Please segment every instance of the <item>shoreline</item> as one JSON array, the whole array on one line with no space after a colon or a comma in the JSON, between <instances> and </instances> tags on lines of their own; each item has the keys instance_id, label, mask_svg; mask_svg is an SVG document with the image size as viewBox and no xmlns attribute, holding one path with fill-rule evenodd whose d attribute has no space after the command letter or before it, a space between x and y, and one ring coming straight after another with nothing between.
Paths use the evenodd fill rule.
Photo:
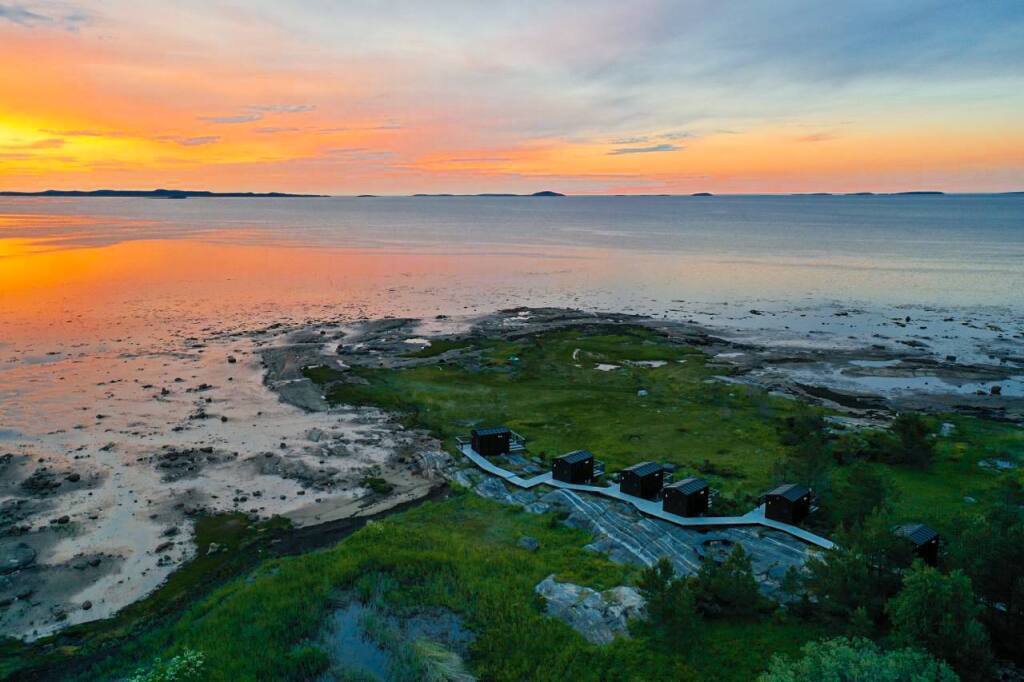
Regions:
<instances>
[{"instance_id":1,"label":"shoreline","mask_svg":"<svg viewBox=\"0 0 1024 682\"><path fill-rule=\"evenodd\" d=\"M153 401L118 400L124 411L95 416L94 425L37 436L2 463L0 486L22 502L4 509L8 537L0 542L3 549L28 544L34 557L15 577L12 594L34 586L27 601L15 599L3 615L5 631L40 637L70 625L109 616L150 594L197 551L190 539L193 520L203 513L238 510L260 519L282 514L300 528L345 522L353 516L380 513L427 496L447 466L444 447L427 434L404 429L392 414L371 408L329 408L318 388L301 374L310 365L412 366L434 361L407 356L427 337L441 341L470 333L508 338L576 325L641 325L700 348L736 376L719 379L749 383L772 392L841 411L851 423L882 424L898 409L951 410L1020 423L1024 400L1016 395L962 395L925 392L885 396L847 390L813 378L878 376L943 372L954 381L1000 378L1007 369L937 361L920 347L901 350L874 348L836 349L761 346L727 339L720 328L623 313L594 313L562 308L514 308L488 314L449 318L385 318L348 322L319 320L191 341L192 352L161 360L164 379L143 390ZM394 490L384 497L371 495L362 482L369 476L382 476ZM40 469L53 475L42 477L43 489L27 494L23 483ZM67 458L57 457L56 446L69 443ZM49 454L41 455L38 448L49 443ZM36 604L15 619L27 602ZM67 525L51 522L67 515Z\"/></svg>"}]
</instances>

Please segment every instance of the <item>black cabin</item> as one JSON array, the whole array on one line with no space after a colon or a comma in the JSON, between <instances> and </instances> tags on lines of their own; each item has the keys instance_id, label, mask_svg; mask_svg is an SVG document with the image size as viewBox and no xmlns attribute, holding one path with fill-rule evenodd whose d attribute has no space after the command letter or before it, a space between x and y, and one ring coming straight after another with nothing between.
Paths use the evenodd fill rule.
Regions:
<instances>
[{"instance_id":1,"label":"black cabin","mask_svg":"<svg viewBox=\"0 0 1024 682\"><path fill-rule=\"evenodd\" d=\"M505 427L491 427L472 430L471 434L473 450L482 455L489 456L509 454L511 446L511 430Z\"/></svg>"},{"instance_id":2,"label":"black cabin","mask_svg":"<svg viewBox=\"0 0 1024 682\"><path fill-rule=\"evenodd\" d=\"M906 538L914 545L916 555L929 565L936 566L938 562L938 553L940 541L940 536L934 529L922 524L906 524L896 528L896 533Z\"/></svg>"},{"instance_id":3,"label":"black cabin","mask_svg":"<svg viewBox=\"0 0 1024 682\"><path fill-rule=\"evenodd\" d=\"M578 450L559 456L553 461L552 476L555 480L576 484L585 484L590 483L594 475L594 457L592 453L586 450Z\"/></svg>"},{"instance_id":4,"label":"black cabin","mask_svg":"<svg viewBox=\"0 0 1024 682\"><path fill-rule=\"evenodd\" d=\"M709 495L710 491L708 483L703 478L689 477L664 487L663 500L663 510L680 516L689 517L698 516L707 512L709 508Z\"/></svg>"},{"instance_id":5,"label":"black cabin","mask_svg":"<svg viewBox=\"0 0 1024 682\"><path fill-rule=\"evenodd\" d=\"M627 494L651 500L656 499L663 486L665 471L660 463L652 462L644 462L629 467L623 470L620 475L620 491Z\"/></svg>"},{"instance_id":6,"label":"black cabin","mask_svg":"<svg viewBox=\"0 0 1024 682\"><path fill-rule=\"evenodd\" d=\"M765 494L765 514L767 518L791 524L798 524L810 513L811 491L806 487L791 483L781 485Z\"/></svg>"}]
</instances>

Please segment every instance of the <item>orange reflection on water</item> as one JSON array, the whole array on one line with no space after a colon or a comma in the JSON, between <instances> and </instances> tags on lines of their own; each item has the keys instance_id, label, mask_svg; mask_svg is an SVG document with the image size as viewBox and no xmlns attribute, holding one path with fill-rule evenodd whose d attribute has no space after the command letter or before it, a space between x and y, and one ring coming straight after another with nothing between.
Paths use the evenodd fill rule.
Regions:
<instances>
[{"instance_id":1,"label":"orange reflection on water","mask_svg":"<svg viewBox=\"0 0 1024 682\"><path fill-rule=\"evenodd\" d=\"M397 304L419 307L424 315L461 308L472 299L491 301L484 288L544 270L563 270L566 264L539 265L539 259L528 254L476 256L395 252L387 250L232 244L195 240L163 240L127 241L108 246L53 249L42 243L24 239L0 239L0 336L29 342L73 332L75 336L145 333L147 325L181 328L183 319L221 326L251 325L308 313L311 305L330 311L332 306L350 306L349 313L370 314L391 313ZM438 289L469 291L464 301L452 295L440 302Z\"/></svg>"}]
</instances>

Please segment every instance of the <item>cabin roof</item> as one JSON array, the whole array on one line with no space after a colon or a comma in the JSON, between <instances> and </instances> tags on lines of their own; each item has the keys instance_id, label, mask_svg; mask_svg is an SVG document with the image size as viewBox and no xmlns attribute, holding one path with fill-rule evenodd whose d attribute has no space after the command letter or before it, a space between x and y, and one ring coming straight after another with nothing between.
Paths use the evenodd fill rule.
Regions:
<instances>
[{"instance_id":1,"label":"cabin roof","mask_svg":"<svg viewBox=\"0 0 1024 682\"><path fill-rule=\"evenodd\" d=\"M590 451L586 450L578 450L564 454L555 459L571 464L574 464L588 460L594 457Z\"/></svg>"},{"instance_id":2,"label":"cabin roof","mask_svg":"<svg viewBox=\"0 0 1024 682\"><path fill-rule=\"evenodd\" d=\"M660 472L663 468L660 463L648 461L636 464L626 468L622 471L627 472L631 472L640 477L645 477Z\"/></svg>"},{"instance_id":3,"label":"cabin roof","mask_svg":"<svg viewBox=\"0 0 1024 682\"><path fill-rule=\"evenodd\" d=\"M473 429L472 433L478 436L482 436L502 434L511 431L507 427L501 426L496 426L492 427L488 427Z\"/></svg>"},{"instance_id":4,"label":"cabin roof","mask_svg":"<svg viewBox=\"0 0 1024 682\"><path fill-rule=\"evenodd\" d=\"M795 502L809 493L809 489L802 485L791 483L783 484L768 492L766 496L779 496L791 502Z\"/></svg>"},{"instance_id":5,"label":"cabin roof","mask_svg":"<svg viewBox=\"0 0 1024 682\"><path fill-rule=\"evenodd\" d=\"M909 539L917 546L923 545L938 537L938 532L931 528L923 524L917 523L910 523L896 527L896 533Z\"/></svg>"},{"instance_id":6,"label":"cabin roof","mask_svg":"<svg viewBox=\"0 0 1024 682\"><path fill-rule=\"evenodd\" d=\"M668 489L675 489L686 495L693 494L703 489L708 487L708 483L705 479L697 477L689 477L673 483L665 487Z\"/></svg>"}]
</instances>

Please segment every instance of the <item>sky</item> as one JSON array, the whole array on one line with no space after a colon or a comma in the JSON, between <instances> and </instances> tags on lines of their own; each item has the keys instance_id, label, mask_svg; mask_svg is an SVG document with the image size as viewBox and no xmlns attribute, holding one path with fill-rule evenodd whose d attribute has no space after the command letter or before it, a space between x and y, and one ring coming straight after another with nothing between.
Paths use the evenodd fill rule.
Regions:
<instances>
[{"instance_id":1,"label":"sky","mask_svg":"<svg viewBox=\"0 0 1024 682\"><path fill-rule=\"evenodd\" d=\"M799 0L451 1L211 0L0 0L0 190L176 187L228 191L284 191L344 194L527 192L550 189L569 193L742 193L940 190L970 192L1024 190L1024 3L1019 0L867 0L827 3Z\"/></svg>"}]
</instances>

